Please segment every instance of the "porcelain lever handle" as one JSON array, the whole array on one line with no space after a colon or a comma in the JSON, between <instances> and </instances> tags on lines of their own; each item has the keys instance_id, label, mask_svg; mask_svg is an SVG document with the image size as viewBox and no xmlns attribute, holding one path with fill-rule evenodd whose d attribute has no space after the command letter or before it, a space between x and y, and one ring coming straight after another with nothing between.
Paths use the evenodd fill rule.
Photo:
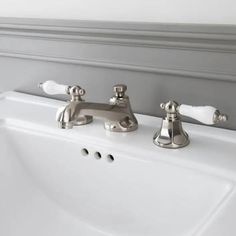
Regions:
<instances>
[{"instance_id":1,"label":"porcelain lever handle","mask_svg":"<svg viewBox=\"0 0 236 236\"><path fill-rule=\"evenodd\" d=\"M178 113L184 116L186 116L192 118L201 122L208 125L212 125L217 123L220 122L224 122L228 120L228 119L227 115L223 114L221 114L219 110L212 106L194 106L182 104L178 108Z\"/></svg>"},{"instance_id":2,"label":"porcelain lever handle","mask_svg":"<svg viewBox=\"0 0 236 236\"><path fill-rule=\"evenodd\" d=\"M158 146L165 148L171 148L169 149L179 148L183 147L189 144L189 137L183 128L181 120L181 115L193 118L203 123L208 125L212 125L222 121L226 121L229 118L225 115L220 113L221 112L214 107L210 106L192 106L183 104L181 105L174 101L169 101L166 103L161 103L160 106L166 113L166 116L163 118L161 128L153 137L153 142Z\"/></svg>"},{"instance_id":3,"label":"porcelain lever handle","mask_svg":"<svg viewBox=\"0 0 236 236\"><path fill-rule=\"evenodd\" d=\"M50 80L47 81L43 83L40 83L39 86L44 92L50 95L63 94L68 94L68 90L69 86L67 85L59 84L54 81Z\"/></svg>"}]
</instances>

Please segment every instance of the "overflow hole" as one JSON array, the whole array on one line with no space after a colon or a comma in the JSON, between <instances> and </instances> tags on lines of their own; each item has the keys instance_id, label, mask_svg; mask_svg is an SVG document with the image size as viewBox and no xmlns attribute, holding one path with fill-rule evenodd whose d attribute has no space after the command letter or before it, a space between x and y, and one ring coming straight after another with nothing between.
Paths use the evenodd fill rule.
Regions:
<instances>
[{"instance_id":1,"label":"overflow hole","mask_svg":"<svg viewBox=\"0 0 236 236\"><path fill-rule=\"evenodd\" d=\"M108 156L107 154L107 158L108 162L113 162L114 160L114 159L113 155L109 154Z\"/></svg>"},{"instance_id":2,"label":"overflow hole","mask_svg":"<svg viewBox=\"0 0 236 236\"><path fill-rule=\"evenodd\" d=\"M81 151L81 153L83 156L87 156L89 153L89 151L85 148L84 147Z\"/></svg>"},{"instance_id":3,"label":"overflow hole","mask_svg":"<svg viewBox=\"0 0 236 236\"><path fill-rule=\"evenodd\" d=\"M102 156L100 152L96 152L95 151L94 156L96 159L101 159Z\"/></svg>"}]
</instances>

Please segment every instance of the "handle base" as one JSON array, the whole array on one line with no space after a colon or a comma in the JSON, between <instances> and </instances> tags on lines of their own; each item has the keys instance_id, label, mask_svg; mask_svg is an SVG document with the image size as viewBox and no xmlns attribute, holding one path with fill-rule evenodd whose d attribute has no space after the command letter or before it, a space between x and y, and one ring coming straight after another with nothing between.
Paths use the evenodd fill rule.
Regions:
<instances>
[{"instance_id":1,"label":"handle base","mask_svg":"<svg viewBox=\"0 0 236 236\"><path fill-rule=\"evenodd\" d=\"M188 134L183 130L181 121L178 119L173 120L175 121L171 121L167 119L163 119L161 127L161 129L154 135L153 140L154 144L158 146L163 148L176 149L181 148L186 146L190 143Z\"/></svg>"}]
</instances>

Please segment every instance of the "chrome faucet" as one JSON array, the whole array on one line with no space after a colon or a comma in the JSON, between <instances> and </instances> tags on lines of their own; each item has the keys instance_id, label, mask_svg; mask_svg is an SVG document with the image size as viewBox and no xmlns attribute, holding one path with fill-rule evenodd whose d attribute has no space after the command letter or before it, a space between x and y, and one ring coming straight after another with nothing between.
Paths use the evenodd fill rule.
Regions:
<instances>
[{"instance_id":1,"label":"chrome faucet","mask_svg":"<svg viewBox=\"0 0 236 236\"><path fill-rule=\"evenodd\" d=\"M138 128L138 124L137 120L132 111L130 104L129 97L125 93L127 89L126 85L120 84L114 86L114 96L111 97L108 104L99 103L85 102L81 97L85 94L85 90L78 86L72 86L60 85L52 81L46 81L45 83L41 83L40 86L46 93L51 94L56 94L65 93L71 96L71 101L70 99L69 104L62 108L59 108L56 117L60 128L73 128L73 126L83 125L92 122L93 116L95 117L102 118L105 122L105 129L110 131L119 132L127 132L136 130Z\"/></svg>"}]
</instances>

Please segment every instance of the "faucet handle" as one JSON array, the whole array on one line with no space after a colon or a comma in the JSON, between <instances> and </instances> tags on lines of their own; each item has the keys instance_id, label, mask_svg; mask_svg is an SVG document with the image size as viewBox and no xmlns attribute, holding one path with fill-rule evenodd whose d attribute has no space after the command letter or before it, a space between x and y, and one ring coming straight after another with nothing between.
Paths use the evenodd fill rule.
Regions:
<instances>
[{"instance_id":1,"label":"faucet handle","mask_svg":"<svg viewBox=\"0 0 236 236\"><path fill-rule=\"evenodd\" d=\"M224 122L228 120L228 116L225 114L221 114L219 110L216 108L212 106L194 106L182 104L182 105L179 106L178 109L179 114L192 118L201 122L208 125L212 125L220 122Z\"/></svg>"},{"instance_id":2,"label":"faucet handle","mask_svg":"<svg viewBox=\"0 0 236 236\"><path fill-rule=\"evenodd\" d=\"M182 127L182 123L179 115L187 116L197 120L203 123L208 125L212 125L217 123L226 121L228 119L227 115L220 113L215 107L209 106L192 106L183 104L181 105L174 101L168 101L170 102L160 104L160 106L166 113L166 117L162 120L162 124L160 130L154 135L153 140L154 144L161 147L166 148L171 148L171 149L184 147L189 144L189 138L187 134Z\"/></svg>"},{"instance_id":3,"label":"faucet handle","mask_svg":"<svg viewBox=\"0 0 236 236\"><path fill-rule=\"evenodd\" d=\"M55 81L49 80L47 81L39 84L39 88L40 88L46 93L50 95L63 94L67 94L71 96L71 101L83 101L81 97L82 96L86 93L84 89L77 85L78 86L70 86L56 83Z\"/></svg>"},{"instance_id":4,"label":"faucet handle","mask_svg":"<svg viewBox=\"0 0 236 236\"><path fill-rule=\"evenodd\" d=\"M115 91L115 96L119 98L123 98L125 95L126 89L127 91L127 86L124 84L116 84L118 85L114 85L113 87L114 93Z\"/></svg>"},{"instance_id":5,"label":"faucet handle","mask_svg":"<svg viewBox=\"0 0 236 236\"><path fill-rule=\"evenodd\" d=\"M68 88L69 86L67 85L59 84L52 80L49 80L39 84L39 88L41 88L45 93L50 95L63 94L68 94Z\"/></svg>"},{"instance_id":6,"label":"faucet handle","mask_svg":"<svg viewBox=\"0 0 236 236\"><path fill-rule=\"evenodd\" d=\"M173 101L169 101L169 102L160 104L161 109L165 110L168 116L173 115L177 116L178 114L181 115L189 117L199 121L204 124L211 125L221 122L224 122L228 120L228 116L225 114L221 114L219 110L216 108L212 106L194 106L183 104L179 105L177 102Z\"/></svg>"}]
</instances>

